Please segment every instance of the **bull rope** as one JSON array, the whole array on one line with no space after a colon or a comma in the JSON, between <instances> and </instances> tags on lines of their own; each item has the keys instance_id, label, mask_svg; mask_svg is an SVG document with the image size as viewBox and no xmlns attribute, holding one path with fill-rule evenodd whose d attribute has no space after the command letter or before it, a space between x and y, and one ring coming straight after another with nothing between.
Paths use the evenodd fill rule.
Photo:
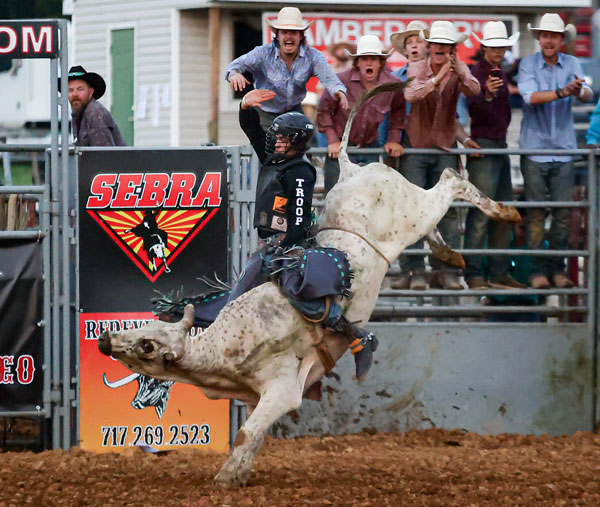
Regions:
<instances>
[{"instance_id":1,"label":"bull rope","mask_svg":"<svg viewBox=\"0 0 600 507\"><path fill-rule=\"evenodd\" d=\"M391 267L391 263L383 253L370 241L365 237L359 233L344 228L338 227L323 227L318 232L329 230L335 230L352 234L360 238L366 243L387 263L388 269Z\"/></svg>"}]
</instances>

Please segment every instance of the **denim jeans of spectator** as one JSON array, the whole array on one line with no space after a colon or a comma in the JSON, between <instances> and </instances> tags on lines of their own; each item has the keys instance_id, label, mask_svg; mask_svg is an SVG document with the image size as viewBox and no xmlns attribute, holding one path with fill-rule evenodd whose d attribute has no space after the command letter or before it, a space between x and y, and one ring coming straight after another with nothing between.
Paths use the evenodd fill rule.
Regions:
<instances>
[{"instance_id":1,"label":"denim jeans of spectator","mask_svg":"<svg viewBox=\"0 0 600 507\"><path fill-rule=\"evenodd\" d=\"M328 193L338 180L340 171L338 159L327 156L325 161L324 174L324 183L325 193ZM350 154L349 157L352 162L365 165L371 163L379 161L379 154ZM378 147L378 143L376 142L364 147L367 148L373 148Z\"/></svg>"},{"instance_id":2,"label":"denim jeans of spectator","mask_svg":"<svg viewBox=\"0 0 600 507\"><path fill-rule=\"evenodd\" d=\"M467 158L467 169L470 181L487 196L496 201L509 201L513 199L510 166L510 160L508 155L487 155L482 158ZM513 226L504 222L493 220L476 208L469 208L466 220L464 245L465 249L509 249ZM490 255L488 258L489 278L498 278L510 271L510 256L494 256ZM466 267L465 272L465 279L480 276L485 276L481 269L483 256L479 255L465 256ZM474 140L483 148L491 148L501 149L507 147L506 141L481 138Z\"/></svg>"},{"instance_id":3,"label":"denim jeans of spectator","mask_svg":"<svg viewBox=\"0 0 600 507\"><path fill-rule=\"evenodd\" d=\"M409 182L426 189L430 189L437 183L444 169L449 168L456 170L458 166L458 156L449 154L436 155L404 154L400 159L399 171ZM447 213L437 226L446 243L453 249L460 248L460 235L458 214L456 208L450 208ZM424 259L419 256L404 256L400 256L400 266L403 272L424 270ZM457 271L449 268L438 259L430 258L430 265L436 269L443 269L447 271ZM405 148L411 148L410 140L405 133L402 143ZM423 249L423 241L419 241L412 248Z\"/></svg>"},{"instance_id":4,"label":"denim jeans of spectator","mask_svg":"<svg viewBox=\"0 0 600 507\"><path fill-rule=\"evenodd\" d=\"M524 193L527 201L544 201L549 193L549 201L571 201L574 188L575 174L573 162L551 162L541 163L532 161L526 156L521 156L521 169L524 179ZM550 250L563 250L568 248L568 241L570 209L552 208L552 219L548 241ZM529 249L541 249L545 237L545 208L527 208L527 240ZM550 277L565 270L565 258L553 257L533 257L532 275L543 275Z\"/></svg>"}]
</instances>

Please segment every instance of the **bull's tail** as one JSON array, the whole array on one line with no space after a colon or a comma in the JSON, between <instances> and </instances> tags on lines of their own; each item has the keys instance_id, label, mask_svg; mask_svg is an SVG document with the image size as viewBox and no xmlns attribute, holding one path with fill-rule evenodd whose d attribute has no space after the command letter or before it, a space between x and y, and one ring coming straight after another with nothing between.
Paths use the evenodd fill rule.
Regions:
<instances>
[{"instance_id":1,"label":"bull's tail","mask_svg":"<svg viewBox=\"0 0 600 507\"><path fill-rule=\"evenodd\" d=\"M400 92L407 86L408 81L404 82L390 82L382 84L364 93L352 109L346 124L341 143L338 157L340 164L340 181L342 178L343 166L350 162L347 152L349 137L353 121L360 107L369 99L381 93L390 92Z\"/></svg>"}]
</instances>

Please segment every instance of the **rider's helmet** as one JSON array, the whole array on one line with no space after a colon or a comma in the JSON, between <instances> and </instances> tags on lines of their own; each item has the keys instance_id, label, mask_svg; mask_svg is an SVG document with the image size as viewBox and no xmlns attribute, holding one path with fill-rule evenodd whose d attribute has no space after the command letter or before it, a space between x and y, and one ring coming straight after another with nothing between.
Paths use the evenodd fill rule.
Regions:
<instances>
[{"instance_id":1,"label":"rider's helmet","mask_svg":"<svg viewBox=\"0 0 600 507\"><path fill-rule=\"evenodd\" d=\"M273 121L266 134L266 140L265 151L271 160L279 161L285 159L287 153L291 149L297 150L298 155L306 152L309 148L314 131L314 126L310 119L304 114L297 112L289 112L278 116ZM275 153L275 147L278 136L288 137L289 146L286 152Z\"/></svg>"}]
</instances>

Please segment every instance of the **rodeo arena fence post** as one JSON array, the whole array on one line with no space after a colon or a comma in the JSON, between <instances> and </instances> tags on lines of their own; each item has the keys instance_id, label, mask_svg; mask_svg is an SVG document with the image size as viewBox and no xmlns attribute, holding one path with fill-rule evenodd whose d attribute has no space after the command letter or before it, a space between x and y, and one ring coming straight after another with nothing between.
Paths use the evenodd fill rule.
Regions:
<instances>
[{"instance_id":1,"label":"rodeo arena fence post","mask_svg":"<svg viewBox=\"0 0 600 507\"><path fill-rule=\"evenodd\" d=\"M85 357L94 350L98 332L116 326L141 326L151 318L150 295L158 291L179 291L181 281L216 275L231 282L239 276L258 241L253 225L254 195L260 162L249 146L211 147L193 149L73 148L68 146L67 58L66 23L61 20L47 22L57 44L47 55L51 68L51 145L0 145L0 153L46 151L45 184L32 186L0 186L0 197L34 202L39 222L18 229L14 218L0 232L0 314L3 318L0 340L0 417L31 417L41 420L43 447L56 449L85 444L86 448L111 450L138 442L158 447L164 443L167 429L174 445L184 445L181 435L197 422L197 445L207 445L211 437L224 451L247 415L244 405L235 401L202 403L184 426L166 423L177 400L162 398L151 406L124 396L123 407L146 415L143 424L132 420L100 426L98 406L106 397L109 411L119 412L114 395L125 383L125 376L116 380L108 357L100 370L100 356ZM428 423L418 412L423 403L445 428L463 428L477 432L545 432L557 434L596 429L600 412L597 395L598 269L598 204L597 153L592 150L560 151L584 160L588 191L585 200L564 202L509 202L519 207L567 208L584 210L586 228L584 248L574 250L458 250L461 254L517 256L527 255L568 257L579 283L574 289L396 290L382 289L369 327L383 344L396 344L404 353L377 354L378 364L364 383L346 390L344 396L300 407L300 425L283 423L272 430L275 435L292 436L322 432L352 432L368 426L380 429L422 427ZM167 175L172 189L174 174L192 174L197 185L218 174L195 209L191 202L186 210L180 197L162 209L163 220L175 220L174 212L190 219L176 243L163 243L155 256L143 256L143 239L127 239L134 225L146 216L149 224L161 221L153 212L100 204L93 210L81 188L91 188L95 177L106 178L99 185L98 202L126 171L133 186L138 177ZM499 306L482 304L482 298L526 295L546 298L546 304ZM540 323L489 322L486 315L536 313L542 317ZM341 382L334 377L352 378L352 362L346 353L326 383ZM550 150L483 149L481 155L555 154ZM504 376L489 378L489 365L479 358L493 356ZM185 397L185 410L195 403L201 392L194 390ZM405 394L406 385L417 386L411 396L395 399L395 393ZM507 419L497 420L504 406L514 410ZM411 150L406 153L448 154L439 150ZM383 153L375 149L350 149L350 153ZM324 156L326 149L312 149L309 157ZM427 255L430 251L412 249L405 255ZM167 396L173 384L163 383L160 393ZM91 423L100 443L91 445ZM168 256L177 256L178 265L167 265ZM140 304L141 308L122 308L123 302ZM224 190L211 205L215 188ZM324 204L317 194L314 201L317 210ZM458 202L453 205L462 210L472 205ZM482 384L494 396L481 395ZM468 154L474 150L455 150L449 153ZM398 274L396 262L388 274ZM212 422L199 425L210 415ZM225 209L219 211L222 196Z\"/></svg>"},{"instance_id":2,"label":"rodeo arena fence post","mask_svg":"<svg viewBox=\"0 0 600 507\"><path fill-rule=\"evenodd\" d=\"M0 145L0 152L46 152L45 185L16 187L0 187L1 195L9 195L7 215L16 212L9 207L17 195L22 201L36 201L39 225L25 226L25 230L0 230L0 250L3 274L10 282L2 288L2 300L3 330L0 336L1 376L0 417L31 416L41 419L42 427L40 434L44 447L67 448L76 443L73 417L76 400L75 389L75 364L71 346L74 342L72 323L75 310L72 287L75 282L72 257L75 253L75 230L69 210L70 189L68 133L69 123L67 68L67 20L11 20L2 22L8 41L3 52L5 57L50 59L50 146L24 145ZM7 221L6 228L18 228Z\"/></svg>"}]
</instances>

